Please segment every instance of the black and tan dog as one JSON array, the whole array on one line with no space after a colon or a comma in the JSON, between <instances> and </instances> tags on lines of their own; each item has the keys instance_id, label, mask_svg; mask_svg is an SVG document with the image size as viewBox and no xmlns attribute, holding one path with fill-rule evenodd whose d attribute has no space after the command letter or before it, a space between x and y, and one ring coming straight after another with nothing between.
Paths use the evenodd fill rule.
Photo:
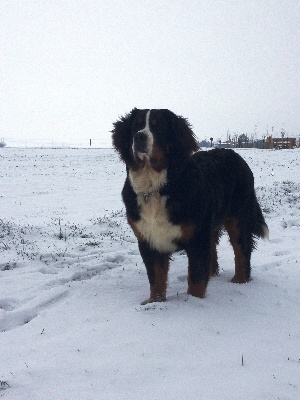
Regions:
<instances>
[{"instance_id":1,"label":"black and tan dog","mask_svg":"<svg viewBox=\"0 0 300 400\"><path fill-rule=\"evenodd\" d=\"M255 245L255 237L268 237L268 229L255 194L253 174L245 161L234 150L217 149L209 151L199 151L194 135L187 120L165 109L140 110L134 109L115 123L112 136L113 145L126 165L127 175L122 193L128 220L137 238L141 255L146 267L150 286L150 297L141 304L166 300L167 282L170 254L184 248L188 258L188 293L197 297L204 297L209 277L218 274L217 247L221 229L227 230L235 255L235 274L231 282L244 283L250 280L250 258Z\"/></svg>"}]
</instances>

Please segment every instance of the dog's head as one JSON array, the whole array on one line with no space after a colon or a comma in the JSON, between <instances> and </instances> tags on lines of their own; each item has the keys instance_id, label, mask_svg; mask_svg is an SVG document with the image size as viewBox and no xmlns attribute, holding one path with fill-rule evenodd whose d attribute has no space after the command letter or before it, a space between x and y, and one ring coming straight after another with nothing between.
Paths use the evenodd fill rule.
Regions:
<instances>
[{"instance_id":1,"label":"dog's head","mask_svg":"<svg viewBox=\"0 0 300 400\"><path fill-rule=\"evenodd\" d=\"M185 164L192 154L199 148L193 132L188 122L185 118L176 115L172 112L166 109L141 110L136 108L113 124L114 128L112 132L112 139L114 148L118 151L121 158L129 168L137 169L146 163L150 164L152 168L158 171L175 164Z\"/></svg>"}]
</instances>

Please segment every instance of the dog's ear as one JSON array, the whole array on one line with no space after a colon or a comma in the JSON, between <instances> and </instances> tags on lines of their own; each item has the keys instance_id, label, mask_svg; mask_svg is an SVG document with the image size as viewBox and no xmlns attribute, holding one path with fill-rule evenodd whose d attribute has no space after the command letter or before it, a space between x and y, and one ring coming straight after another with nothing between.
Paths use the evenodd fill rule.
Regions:
<instances>
[{"instance_id":1,"label":"dog's ear","mask_svg":"<svg viewBox=\"0 0 300 400\"><path fill-rule=\"evenodd\" d=\"M199 150L199 146L194 133L192 130L191 126L187 119L181 116L179 116L168 110L165 110L166 113L171 125L172 136L171 140L172 146L171 153L176 154L179 158L184 160L188 160L195 151Z\"/></svg>"},{"instance_id":2,"label":"dog's ear","mask_svg":"<svg viewBox=\"0 0 300 400\"><path fill-rule=\"evenodd\" d=\"M112 132L112 142L113 146L118 152L121 158L125 163L129 163L131 159L131 145L132 147L131 138L131 127L133 119L138 111L135 107L133 110L124 116L123 116L113 124L114 128L111 132Z\"/></svg>"}]
</instances>

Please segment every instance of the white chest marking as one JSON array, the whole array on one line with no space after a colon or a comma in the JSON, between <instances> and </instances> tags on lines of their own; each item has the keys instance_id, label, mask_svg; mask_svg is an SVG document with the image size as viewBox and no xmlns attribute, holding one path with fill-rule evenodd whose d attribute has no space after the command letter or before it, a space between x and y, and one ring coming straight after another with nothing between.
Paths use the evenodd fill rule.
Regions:
<instances>
[{"instance_id":1,"label":"white chest marking","mask_svg":"<svg viewBox=\"0 0 300 400\"><path fill-rule=\"evenodd\" d=\"M166 196L155 195L150 197L146 203L144 200L143 195L138 195L138 204L140 207L140 219L136 224L137 228L144 239L149 243L152 248L164 253L171 253L177 250L177 247L175 241L181 238L181 230L180 226L172 224L169 220L166 208Z\"/></svg>"}]
</instances>

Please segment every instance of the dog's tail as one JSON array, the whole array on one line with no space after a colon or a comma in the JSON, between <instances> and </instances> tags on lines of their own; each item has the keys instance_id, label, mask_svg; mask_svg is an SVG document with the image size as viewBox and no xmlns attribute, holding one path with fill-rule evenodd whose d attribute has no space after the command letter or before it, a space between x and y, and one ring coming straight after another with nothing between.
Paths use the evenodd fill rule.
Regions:
<instances>
[{"instance_id":1,"label":"dog's tail","mask_svg":"<svg viewBox=\"0 0 300 400\"><path fill-rule=\"evenodd\" d=\"M257 200L256 198L255 207L255 214L254 212L255 218L253 230L253 234L257 237L259 237L265 239L269 239L269 229L266 223L260 206Z\"/></svg>"}]
</instances>

